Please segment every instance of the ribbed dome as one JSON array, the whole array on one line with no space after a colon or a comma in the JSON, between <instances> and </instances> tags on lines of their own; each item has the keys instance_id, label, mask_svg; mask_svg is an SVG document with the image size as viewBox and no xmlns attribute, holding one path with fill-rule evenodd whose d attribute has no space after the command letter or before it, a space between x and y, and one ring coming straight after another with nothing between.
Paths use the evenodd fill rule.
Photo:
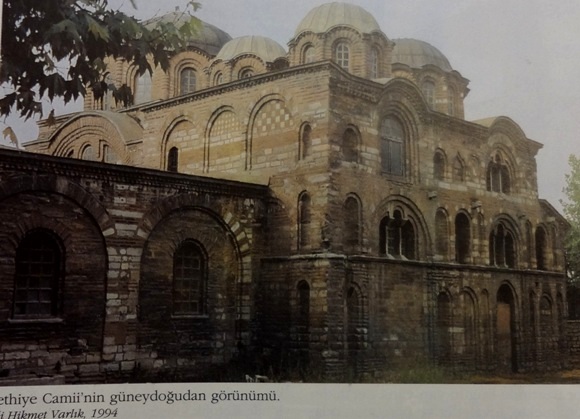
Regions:
<instances>
[{"instance_id":1,"label":"ribbed dome","mask_svg":"<svg viewBox=\"0 0 580 419\"><path fill-rule=\"evenodd\" d=\"M196 32L188 41L188 46L197 47L211 55L216 55L225 44L232 39L230 35L215 26L199 20L200 25L196 28ZM180 11L176 11L151 19L145 22L146 25L151 27L158 22L168 23L172 23L177 27L179 27L190 20L191 16L184 12Z\"/></svg>"},{"instance_id":2,"label":"ribbed dome","mask_svg":"<svg viewBox=\"0 0 580 419\"><path fill-rule=\"evenodd\" d=\"M395 45L392 58L392 63L401 63L413 68L421 68L426 65L434 65L445 71L452 71L452 68L448 60L438 49L426 42L414 39L402 38L404 39L394 39Z\"/></svg>"},{"instance_id":3,"label":"ribbed dome","mask_svg":"<svg viewBox=\"0 0 580 419\"><path fill-rule=\"evenodd\" d=\"M220 59L226 61L233 59L241 55L248 54L252 54L257 56L265 62L272 62L278 58L286 56L286 51L282 46L272 39L260 36L245 36L236 38L226 43L216 56L216 60Z\"/></svg>"},{"instance_id":4,"label":"ribbed dome","mask_svg":"<svg viewBox=\"0 0 580 419\"><path fill-rule=\"evenodd\" d=\"M334 2L321 5L313 9L302 19L295 32L295 36L306 31L311 31L315 33L323 33L336 26L348 26L353 28L362 33L370 33L382 30L374 17L362 7L347 3Z\"/></svg>"}]
</instances>

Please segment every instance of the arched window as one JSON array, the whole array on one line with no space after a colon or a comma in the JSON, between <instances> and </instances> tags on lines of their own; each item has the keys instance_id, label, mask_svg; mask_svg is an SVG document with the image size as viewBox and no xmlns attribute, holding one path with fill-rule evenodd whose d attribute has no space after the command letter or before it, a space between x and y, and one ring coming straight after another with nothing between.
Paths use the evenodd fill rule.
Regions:
<instances>
[{"instance_id":1,"label":"arched window","mask_svg":"<svg viewBox=\"0 0 580 419\"><path fill-rule=\"evenodd\" d=\"M532 228L531 223L527 220L525 227L526 240L527 254L527 263L529 268L532 268L532 263L533 249L534 247L532 239Z\"/></svg>"},{"instance_id":2,"label":"arched window","mask_svg":"<svg viewBox=\"0 0 580 419\"><path fill-rule=\"evenodd\" d=\"M173 147L169 150L167 160L167 171L172 172L178 172L178 149L177 147Z\"/></svg>"},{"instance_id":3,"label":"arched window","mask_svg":"<svg viewBox=\"0 0 580 419\"><path fill-rule=\"evenodd\" d=\"M103 162L107 163L114 164L118 163L118 157L116 153L109 146L105 144L103 147Z\"/></svg>"},{"instance_id":4,"label":"arched window","mask_svg":"<svg viewBox=\"0 0 580 419\"><path fill-rule=\"evenodd\" d=\"M81 158L82 160L95 161L96 159L94 149L91 145L87 145L83 150L81 154Z\"/></svg>"},{"instance_id":5,"label":"arched window","mask_svg":"<svg viewBox=\"0 0 580 419\"><path fill-rule=\"evenodd\" d=\"M312 144L311 143L311 132L312 130L310 124L306 123L302 125L300 133L300 158L303 159L307 157L310 153Z\"/></svg>"},{"instance_id":6,"label":"arched window","mask_svg":"<svg viewBox=\"0 0 580 419\"><path fill-rule=\"evenodd\" d=\"M455 238L456 260L459 263L468 263L471 251L471 237L470 220L466 214L462 213L458 213L455 219Z\"/></svg>"},{"instance_id":7,"label":"arched window","mask_svg":"<svg viewBox=\"0 0 580 419\"><path fill-rule=\"evenodd\" d=\"M300 195L298 205L298 240L299 248L301 249L308 245L310 241L309 233L311 221L311 200L309 194L305 192Z\"/></svg>"},{"instance_id":8,"label":"arched window","mask_svg":"<svg viewBox=\"0 0 580 419\"><path fill-rule=\"evenodd\" d=\"M403 257L410 260L415 259L416 255L415 247L416 243L415 234L415 230L411 221L403 219L400 211L395 209L393 216L387 216L381 221L380 230L380 250L381 254L385 254L392 257L397 258Z\"/></svg>"},{"instance_id":9,"label":"arched window","mask_svg":"<svg viewBox=\"0 0 580 419\"><path fill-rule=\"evenodd\" d=\"M373 47L371 50L370 59L370 78L373 79L377 79L379 76L379 53L377 48Z\"/></svg>"},{"instance_id":10,"label":"arched window","mask_svg":"<svg viewBox=\"0 0 580 419\"><path fill-rule=\"evenodd\" d=\"M302 63L304 64L311 63L315 61L315 51L314 47L310 44L308 44L308 45L304 47L302 55Z\"/></svg>"},{"instance_id":11,"label":"arched window","mask_svg":"<svg viewBox=\"0 0 580 419\"><path fill-rule=\"evenodd\" d=\"M429 107L433 108L435 104L435 85L432 81L428 80L422 83L421 88L423 94L426 100Z\"/></svg>"},{"instance_id":12,"label":"arched window","mask_svg":"<svg viewBox=\"0 0 580 419\"><path fill-rule=\"evenodd\" d=\"M438 209L435 218L435 254L442 256L446 259L448 255L449 232L448 229L448 220L447 215L443 209Z\"/></svg>"},{"instance_id":13,"label":"arched window","mask_svg":"<svg viewBox=\"0 0 580 419\"><path fill-rule=\"evenodd\" d=\"M404 169L404 143L405 135L402 125L396 120L390 117L388 117L383 120L380 131L381 151L381 167L383 172L386 173L396 175L403 175Z\"/></svg>"},{"instance_id":14,"label":"arched window","mask_svg":"<svg viewBox=\"0 0 580 419\"><path fill-rule=\"evenodd\" d=\"M464 165L459 156L456 156L453 163L453 180L457 182L463 182L464 180Z\"/></svg>"},{"instance_id":15,"label":"arched window","mask_svg":"<svg viewBox=\"0 0 580 419\"><path fill-rule=\"evenodd\" d=\"M455 96L456 94L454 89L450 87L448 90L448 115L453 116L455 115Z\"/></svg>"},{"instance_id":16,"label":"arched window","mask_svg":"<svg viewBox=\"0 0 580 419\"><path fill-rule=\"evenodd\" d=\"M114 81L113 77L111 73L107 73L104 78L104 81L107 86L107 90L104 94L102 100L102 110L110 110L113 106L113 97Z\"/></svg>"},{"instance_id":17,"label":"arched window","mask_svg":"<svg viewBox=\"0 0 580 419\"><path fill-rule=\"evenodd\" d=\"M434 175L435 179L440 180L444 180L445 176L445 164L446 166L445 158L444 154L440 151L436 151L433 158Z\"/></svg>"},{"instance_id":18,"label":"arched window","mask_svg":"<svg viewBox=\"0 0 580 419\"><path fill-rule=\"evenodd\" d=\"M254 74L254 72L252 68L245 68L241 70L239 74L239 79L249 78L253 76Z\"/></svg>"},{"instance_id":19,"label":"arched window","mask_svg":"<svg viewBox=\"0 0 580 419\"><path fill-rule=\"evenodd\" d=\"M342 68L347 71L349 70L350 55L349 50L347 43L343 42L339 42L335 48L335 59L337 64Z\"/></svg>"},{"instance_id":20,"label":"arched window","mask_svg":"<svg viewBox=\"0 0 580 419\"><path fill-rule=\"evenodd\" d=\"M547 244L548 244L546 232L543 227L539 226L536 230L535 234L536 256L536 265L538 270L545 270L547 267L546 258L547 260Z\"/></svg>"},{"instance_id":21,"label":"arched window","mask_svg":"<svg viewBox=\"0 0 580 419\"><path fill-rule=\"evenodd\" d=\"M139 104L147 102L151 100L152 90L152 81L151 74L147 71L141 75L137 74L135 77L134 86L134 103Z\"/></svg>"},{"instance_id":22,"label":"arched window","mask_svg":"<svg viewBox=\"0 0 580 419\"><path fill-rule=\"evenodd\" d=\"M217 86L223 84L223 74L220 72L219 72L215 74L214 79L214 86Z\"/></svg>"},{"instance_id":23,"label":"arched window","mask_svg":"<svg viewBox=\"0 0 580 419\"><path fill-rule=\"evenodd\" d=\"M487 172L487 190L490 191L509 194L511 189L511 183L509 169L499 154L497 154L493 160L489 162Z\"/></svg>"},{"instance_id":24,"label":"arched window","mask_svg":"<svg viewBox=\"0 0 580 419\"><path fill-rule=\"evenodd\" d=\"M56 237L48 231L42 230L37 230L30 233L22 240L17 249L15 262L16 268L13 313L13 318L45 318L57 316L59 308L59 288L61 277L64 272L64 255L61 247Z\"/></svg>"},{"instance_id":25,"label":"arched window","mask_svg":"<svg viewBox=\"0 0 580 419\"><path fill-rule=\"evenodd\" d=\"M177 315L192 315L205 313L206 277L206 258L200 246L194 241L189 239L182 242L174 253L173 262L173 313Z\"/></svg>"},{"instance_id":26,"label":"arched window","mask_svg":"<svg viewBox=\"0 0 580 419\"><path fill-rule=\"evenodd\" d=\"M360 244L361 228L361 214L360 203L356 198L351 196L346 199L344 206L344 245L345 251L351 252L356 250Z\"/></svg>"},{"instance_id":27,"label":"arched window","mask_svg":"<svg viewBox=\"0 0 580 419\"><path fill-rule=\"evenodd\" d=\"M182 95L196 91L196 74L193 68L188 67L181 70L180 75L179 94Z\"/></svg>"},{"instance_id":28,"label":"arched window","mask_svg":"<svg viewBox=\"0 0 580 419\"><path fill-rule=\"evenodd\" d=\"M343 134L342 149L344 161L353 162L358 162L358 136L353 128L347 128Z\"/></svg>"},{"instance_id":29,"label":"arched window","mask_svg":"<svg viewBox=\"0 0 580 419\"><path fill-rule=\"evenodd\" d=\"M495 266L515 268L516 262L516 253L514 236L512 232L505 227L501 221L491 233L489 241L489 246L490 264Z\"/></svg>"}]
</instances>

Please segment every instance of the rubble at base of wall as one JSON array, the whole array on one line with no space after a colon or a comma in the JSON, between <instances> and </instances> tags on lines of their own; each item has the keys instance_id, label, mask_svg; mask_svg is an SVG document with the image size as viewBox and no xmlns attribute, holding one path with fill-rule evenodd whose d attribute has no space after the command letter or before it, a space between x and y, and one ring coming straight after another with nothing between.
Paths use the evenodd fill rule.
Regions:
<instances>
[{"instance_id":1,"label":"rubble at base of wall","mask_svg":"<svg viewBox=\"0 0 580 419\"><path fill-rule=\"evenodd\" d=\"M6 387L9 386L26 386L49 385L56 385L65 384L65 378L63 375L59 375L39 377L35 375L15 375L13 376L0 378L0 386Z\"/></svg>"}]
</instances>

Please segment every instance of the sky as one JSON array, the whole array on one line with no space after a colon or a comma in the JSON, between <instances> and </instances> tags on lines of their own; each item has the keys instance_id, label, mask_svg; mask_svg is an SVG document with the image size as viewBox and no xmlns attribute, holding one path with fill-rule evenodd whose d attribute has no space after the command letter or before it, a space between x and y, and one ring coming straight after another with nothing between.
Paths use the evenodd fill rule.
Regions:
<instances>
[{"instance_id":1,"label":"sky","mask_svg":"<svg viewBox=\"0 0 580 419\"><path fill-rule=\"evenodd\" d=\"M580 0L561 0L557 2L537 0L352 0L349 2L361 6L374 16L388 38L415 38L428 42L440 50L449 60L453 68L470 81L470 92L465 100L465 114L467 121L502 115L509 117L519 124L529 138L544 144L537 157L539 192L540 197L549 200L556 208L561 209L560 200L564 199L565 173L569 172L568 155L580 153ZM286 48L300 21L310 10L329 0L201 0L202 7L195 13L199 18L220 28L232 36L259 35L270 37ZM130 0L109 0L110 5L143 19L185 7L187 0L136 0L137 9L133 8ZM33 121L24 124L12 118L0 123L0 130L6 124L12 125L22 143L36 138L37 130ZM79 103L66 109L73 110L81 108Z\"/></svg>"}]
</instances>

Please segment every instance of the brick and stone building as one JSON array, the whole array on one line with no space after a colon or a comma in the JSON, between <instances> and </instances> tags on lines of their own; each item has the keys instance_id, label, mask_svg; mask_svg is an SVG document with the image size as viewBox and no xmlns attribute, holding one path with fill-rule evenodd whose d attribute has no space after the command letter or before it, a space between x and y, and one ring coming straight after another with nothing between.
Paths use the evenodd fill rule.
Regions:
<instances>
[{"instance_id":1,"label":"brick and stone building","mask_svg":"<svg viewBox=\"0 0 580 419\"><path fill-rule=\"evenodd\" d=\"M86 98L84 111L58 118L55 124L42 123L39 137L24 152L0 151L0 363L10 373L63 374L68 382L102 381L138 376L154 379L202 378L242 358L251 374L305 369L325 377L349 377L374 374L410 361L427 360L471 371L529 371L563 367L566 363L564 258L561 239L567 224L551 205L538 197L535 156L542 146L506 116L466 122L463 105L469 83L434 46L420 40L388 38L372 15L356 5L331 3L314 8L301 22L285 48L266 37L250 36L234 39L212 25L204 24L187 51L174 55L170 69L139 76L127 62L109 61L106 83L132 86L135 104L122 108L110 98ZM178 11L161 19L180 20Z\"/></svg>"}]
</instances>

